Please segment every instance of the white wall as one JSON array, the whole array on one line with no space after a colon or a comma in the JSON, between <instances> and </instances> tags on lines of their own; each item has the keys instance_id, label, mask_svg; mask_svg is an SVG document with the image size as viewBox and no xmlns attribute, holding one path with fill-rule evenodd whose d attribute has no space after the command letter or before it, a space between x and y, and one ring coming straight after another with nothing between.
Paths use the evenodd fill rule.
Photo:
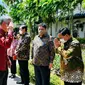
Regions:
<instances>
[{"instance_id":1,"label":"white wall","mask_svg":"<svg viewBox=\"0 0 85 85\"><path fill-rule=\"evenodd\" d=\"M56 24L53 23L52 26L52 36L55 37L56 33Z\"/></svg>"},{"instance_id":2,"label":"white wall","mask_svg":"<svg viewBox=\"0 0 85 85\"><path fill-rule=\"evenodd\" d=\"M79 37L82 38L84 38L84 31L80 31L82 30L80 28L78 32L79 33Z\"/></svg>"},{"instance_id":3,"label":"white wall","mask_svg":"<svg viewBox=\"0 0 85 85\"><path fill-rule=\"evenodd\" d=\"M52 35L53 37L57 37L57 36L59 29L66 27L66 25L62 25L61 21L60 23L59 21L56 26L56 23L52 24ZM78 33L80 38L84 38L85 36L85 23L84 26L83 31L81 31L81 27L78 31ZM75 19L74 22L77 20L80 20L80 22L85 22L85 18L81 19ZM51 27L50 29L49 27L48 32L50 34ZM57 28L57 33L56 31Z\"/></svg>"}]
</instances>

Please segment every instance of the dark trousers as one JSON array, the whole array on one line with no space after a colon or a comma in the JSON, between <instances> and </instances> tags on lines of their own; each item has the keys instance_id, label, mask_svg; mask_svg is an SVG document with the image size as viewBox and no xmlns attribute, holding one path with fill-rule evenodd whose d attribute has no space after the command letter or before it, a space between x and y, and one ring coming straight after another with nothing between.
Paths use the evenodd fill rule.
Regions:
<instances>
[{"instance_id":1,"label":"dark trousers","mask_svg":"<svg viewBox=\"0 0 85 85\"><path fill-rule=\"evenodd\" d=\"M34 65L35 74L36 84L37 85L50 85L50 70L48 66L36 66Z\"/></svg>"},{"instance_id":2,"label":"dark trousers","mask_svg":"<svg viewBox=\"0 0 85 85\"><path fill-rule=\"evenodd\" d=\"M10 59L12 64L10 69L12 74L16 74L16 60L13 60L13 58L9 56Z\"/></svg>"},{"instance_id":3,"label":"dark trousers","mask_svg":"<svg viewBox=\"0 0 85 85\"><path fill-rule=\"evenodd\" d=\"M7 85L7 80L8 74L8 70L4 71L0 71L0 85Z\"/></svg>"},{"instance_id":4,"label":"dark trousers","mask_svg":"<svg viewBox=\"0 0 85 85\"><path fill-rule=\"evenodd\" d=\"M29 85L29 75L28 64L28 60L18 60L20 69L20 72L21 80L24 84L25 85Z\"/></svg>"},{"instance_id":5,"label":"dark trousers","mask_svg":"<svg viewBox=\"0 0 85 85\"><path fill-rule=\"evenodd\" d=\"M74 83L64 82L64 85L82 85L82 82L76 83Z\"/></svg>"}]
</instances>

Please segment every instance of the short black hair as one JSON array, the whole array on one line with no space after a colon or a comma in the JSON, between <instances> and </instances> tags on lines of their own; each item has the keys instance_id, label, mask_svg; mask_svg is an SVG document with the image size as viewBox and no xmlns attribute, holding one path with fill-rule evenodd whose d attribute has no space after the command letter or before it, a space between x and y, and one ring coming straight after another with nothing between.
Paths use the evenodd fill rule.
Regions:
<instances>
[{"instance_id":1,"label":"short black hair","mask_svg":"<svg viewBox=\"0 0 85 85\"><path fill-rule=\"evenodd\" d=\"M21 29L25 29L26 33L27 31L27 25L21 25L20 27Z\"/></svg>"},{"instance_id":2,"label":"short black hair","mask_svg":"<svg viewBox=\"0 0 85 85\"><path fill-rule=\"evenodd\" d=\"M19 34L19 27L15 27L13 30L14 35L17 36L15 35Z\"/></svg>"},{"instance_id":3,"label":"short black hair","mask_svg":"<svg viewBox=\"0 0 85 85\"><path fill-rule=\"evenodd\" d=\"M64 28L60 28L62 29L59 29L58 33L61 33Z\"/></svg>"},{"instance_id":4,"label":"short black hair","mask_svg":"<svg viewBox=\"0 0 85 85\"><path fill-rule=\"evenodd\" d=\"M41 23L37 26L41 26L45 28L46 30L47 26L46 23Z\"/></svg>"},{"instance_id":5,"label":"short black hair","mask_svg":"<svg viewBox=\"0 0 85 85\"><path fill-rule=\"evenodd\" d=\"M62 28L60 32L58 33L61 33L64 37L66 34L71 35L70 28L69 30L66 26L65 28Z\"/></svg>"}]
</instances>

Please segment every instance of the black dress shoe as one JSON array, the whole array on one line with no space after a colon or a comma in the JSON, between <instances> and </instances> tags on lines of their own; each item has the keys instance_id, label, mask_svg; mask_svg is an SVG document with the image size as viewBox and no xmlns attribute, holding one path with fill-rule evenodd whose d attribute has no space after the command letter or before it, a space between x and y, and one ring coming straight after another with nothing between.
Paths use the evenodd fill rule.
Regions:
<instances>
[{"instance_id":1,"label":"black dress shoe","mask_svg":"<svg viewBox=\"0 0 85 85\"><path fill-rule=\"evenodd\" d=\"M12 74L11 78L15 78L17 76L13 75Z\"/></svg>"},{"instance_id":2,"label":"black dress shoe","mask_svg":"<svg viewBox=\"0 0 85 85\"><path fill-rule=\"evenodd\" d=\"M11 78L13 76L11 75L8 77Z\"/></svg>"},{"instance_id":3,"label":"black dress shoe","mask_svg":"<svg viewBox=\"0 0 85 85\"><path fill-rule=\"evenodd\" d=\"M10 78L15 78L16 76L17 75L13 74L8 77Z\"/></svg>"},{"instance_id":4,"label":"black dress shoe","mask_svg":"<svg viewBox=\"0 0 85 85\"><path fill-rule=\"evenodd\" d=\"M15 82L18 84L24 84L24 83L20 81L21 82Z\"/></svg>"}]
</instances>

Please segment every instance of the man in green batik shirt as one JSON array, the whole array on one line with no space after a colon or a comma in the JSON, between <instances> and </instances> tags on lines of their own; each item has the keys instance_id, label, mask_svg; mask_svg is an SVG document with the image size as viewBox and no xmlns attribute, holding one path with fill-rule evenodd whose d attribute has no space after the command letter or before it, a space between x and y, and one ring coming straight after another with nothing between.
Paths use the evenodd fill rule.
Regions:
<instances>
[{"instance_id":1,"label":"man in green batik shirt","mask_svg":"<svg viewBox=\"0 0 85 85\"><path fill-rule=\"evenodd\" d=\"M60 39L61 43L65 44L64 45L64 47L61 47L61 45L58 45L57 49L59 53L61 56L60 66L61 78L64 82L65 85L82 85L82 81L83 77L84 66L82 58L81 49L79 41L71 36L70 30L68 28L64 28L62 29L61 29L58 35L58 36Z\"/></svg>"}]
</instances>

